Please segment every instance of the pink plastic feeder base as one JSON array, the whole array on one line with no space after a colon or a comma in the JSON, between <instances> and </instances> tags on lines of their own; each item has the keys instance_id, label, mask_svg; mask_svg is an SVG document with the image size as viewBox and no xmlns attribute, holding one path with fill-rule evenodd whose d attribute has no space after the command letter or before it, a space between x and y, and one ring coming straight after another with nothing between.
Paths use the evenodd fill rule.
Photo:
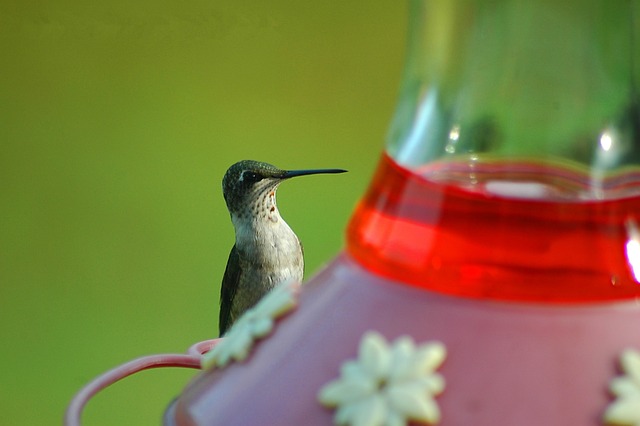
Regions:
<instances>
[{"instance_id":1,"label":"pink plastic feeder base","mask_svg":"<svg viewBox=\"0 0 640 426\"><path fill-rule=\"evenodd\" d=\"M377 330L389 340L407 334L419 343L437 339L446 345L447 356L439 371L447 381L445 391L436 398L442 413L441 426L473 425L478 426L602 425L602 414L612 399L608 391L609 380L619 374L617 363L619 355L626 347L640 349L640 302L581 305L544 305L498 302L451 297L387 281L369 273L343 253L303 288L299 308L278 323L272 335L257 343L250 359L221 370L205 371L191 383L180 398L175 411L175 425L326 425L332 423L333 411L318 404L317 393L324 384L339 376L340 364L356 355L360 339L367 330Z\"/></svg>"}]
</instances>

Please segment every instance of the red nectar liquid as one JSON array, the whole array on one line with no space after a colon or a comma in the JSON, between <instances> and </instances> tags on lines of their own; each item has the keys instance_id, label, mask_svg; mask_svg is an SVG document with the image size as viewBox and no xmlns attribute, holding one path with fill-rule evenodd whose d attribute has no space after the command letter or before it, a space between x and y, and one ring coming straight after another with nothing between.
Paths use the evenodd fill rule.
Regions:
<instances>
[{"instance_id":1,"label":"red nectar liquid","mask_svg":"<svg viewBox=\"0 0 640 426\"><path fill-rule=\"evenodd\" d=\"M470 170L468 163L462 166L442 164L415 171L400 166L384 154L369 190L357 208L347 231L347 252L373 273L412 285L439 292L477 298L562 303L589 302L640 298L640 198L637 194L638 174L621 176L602 183L596 192L587 177L566 167L523 163L507 170L498 164ZM634 189L636 196L624 197Z\"/></svg>"}]
</instances>

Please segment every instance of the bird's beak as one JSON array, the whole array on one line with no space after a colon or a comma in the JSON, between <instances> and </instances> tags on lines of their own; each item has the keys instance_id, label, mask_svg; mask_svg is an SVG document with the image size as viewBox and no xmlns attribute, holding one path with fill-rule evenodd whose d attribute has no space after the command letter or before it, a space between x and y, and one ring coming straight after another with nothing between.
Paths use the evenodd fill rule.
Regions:
<instances>
[{"instance_id":1,"label":"bird's beak","mask_svg":"<svg viewBox=\"0 0 640 426\"><path fill-rule=\"evenodd\" d=\"M297 170L285 171L282 177L284 179L301 176L307 175L318 174L334 174L347 172L347 170L341 169L310 169L306 170Z\"/></svg>"}]
</instances>

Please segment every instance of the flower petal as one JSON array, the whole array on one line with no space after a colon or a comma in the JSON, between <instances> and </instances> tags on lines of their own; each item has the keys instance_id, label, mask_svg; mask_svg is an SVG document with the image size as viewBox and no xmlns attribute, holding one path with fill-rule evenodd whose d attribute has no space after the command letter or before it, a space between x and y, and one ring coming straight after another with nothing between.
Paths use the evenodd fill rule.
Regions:
<instances>
[{"instance_id":1,"label":"flower petal","mask_svg":"<svg viewBox=\"0 0 640 426\"><path fill-rule=\"evenodd\" d=\"M258 314L256 312L255 307L247 310L238 318L225 335L225 337L230 337L237 333L241 330L248 326L252 322L253 322Z\"/></svg>"},{"instance_id":2,"label":"flower petal","mask_svg":"<svg viewBox=\"0 0 640 426\"><path fill-rule=\"evenodd\" d=\"M253 342L253 338L248 327L246 327L239 330L228 343L223 349L228 352L230 357L237 361L241 361L246 358L252 346Z\"/></svg>"},{"instance_id":3,"label":"flower petal","mask_svg":"<svg viewBox=\"0 0 640 426\"><path fill-rule=\"evenodd\" d=\"M205 370L213 367L216 365L216 361L217 359L212 349L201 357L201 369Z\"/></svg>"},{"instance_id":4,"label":"flower petal","mask_svg":"<svg viewBox=\"0 0 640 426\"><path fill-rule=\"evenodd\" d=\"M443 392L445 385L444 377L437 373L433 373L428 375L423 375L415 377L399 382L393 382L393 385L405 386L409 386L414 388L421 393L426 393L432 395L438 395Z\"/></svg>"},{"instance_id":5,"label":"flower petal","mask_svg":"<svg viewBox=\"0 0 640 426\"><path fill-rule=\"evenodd\" d=\"M330 406L334 406L339 404L350 403L371 395L375 389L371 381L354 380L344 379L345 378L332 381L328 383L320 389L318 396L319 400L323 405Z\"/></svg>"},{"instance_id":6,"label":"flower petal","mask_svg":"<svg viewBox=\"0 0 640 426\"><path fill-rule=\"evenodd\" d=\"M607 424L616 425L636 425L640 424L640 397L636 396L628 398L623 397L618 399L613 403L607 407L604 415L604 419Z\"/></svg>"},{"instance_id":7,"label":"flower petal","mask_svg":"<svg viewBox=\"0 0 640 426\"><path fill-rule=\"evenodd\" d=\"M372 377L368 371L364 368L362 364L357 361L353 360L348 360L343 363L340 369L341 375L347 378L355 379L357 380L372 379Z\"/></svg>"},{"instance_id":8,"label":"flower petal","mask_svg":"<svg viewBox=\"0 0 640 426\"><path fill-rule=\"evenodd\" d=\"M278 318L296 306L297 302L297 290L298 284L295 282L284 282L273 288L268 294L264 296L254 309L258 312L261 317L265 317Z\"/></svg>"},{"instance_id":9,"label":"flower petal","mask_svg":"<svg viewBox=\"0 0 640 426\"><path fill-rule=\"evenodd\" d=\"M273 328L274 322L272 318L268 317L262 317L256 319L251 325L251 334L255 337L261 338L265 336L270 333Z\"/></svg>"},{"instance_id":10,"label":"flower petal","mask_svg":"<svg viewBox=\"0 0 640 426\"><path fill-rule=\"evenodd\" d=\"M387 398L392 408L401 413L406 417L412 419L426 421L430 423L438 422L440 416L440 412L437 404L429 394L421 391L420 386L402 385L391 385L386 390Z\"/></svg>"},{"instance_id":11,"label":"flower petal","mask_svg":"<svg viewBox=\"0 0 640 426\"><path fill-rule=\"evenodd\" d=\"M620 355L620 362L622 370L640 387L640 352L632 349L627 349Z\"/></svg>"},{"instance_id":12,"label":"flower petal","mask_svg":"<svg viewBox=\"0 0 640 426\"><path fill-rule=\"evenodd\" d=\"M338 407L334 416L334 424L341 425L345 425L351 423L354 416L357 411L357 405L353 403L346 403L342 404Z\"/></svg>"},{"instance_id":13,"label":"flower petal","mask_svg":"<svg viewBox=\"0 0 640 426\"><path fill-rule=\"evenodd\" d=\"M380 395L373 395L363 400L358 402L352 421L352 426L382 426L385 419L387 410L385 402Z\"/></svg>"},{"instance_id":14,"label":"flower petal","mask_svg":"<svg viewBox=\"0 0 640 426\"><path fill-rule=\"evenodd\" d=\"M386 340L380 333L373 331L368 331L362 338L359 350L359 360L365 370L375 378L380 378L385 376L389 365L390 357L388 345Z\"/></svg>"},{"instance_id":15,"label":"flower petal","mask_svg":"<svg viewBox=\"0 0 640 426\"><path fill-rule=\"evenodd\" d=\"M610 383L609 388L612 393L617 396L627 396L636 395L640 396L640 387L636 384L634 380L626 376L620 376L612 379Z\"/></svg>"},{"instance_id":16,"label":"flower petal","mask_svg":"<svg viewBox=\"0 0 640 426\"><path fill-rule=\"evenodd\" d=\"M443 362L446 356L446 347L440 342L427 342L427 343L420 345L415 354L414 359L414 368L420 372L427 373L436 370Z\"/></svg>"},{"instance_id":17,"label":"flower petal","mask_svg":"<svg viewBox=\"0 0 640 426\"><path fill-rule=\"evenodd\" d=\"M411 362L415 348L413 341L409 336L402 336L395 340L391 348L391 357L388 375L389 380L396 381L403 380L409 377L413 374Z\"/></svg>"},{"instance_id":18,"label":"flower petal","mask_svg":"<svg viewBox=\"0 0 640 426\"><path fill-rule=\"evenodd\" d=\"M385 420L385 426L406 426L406 421L405 417L396 411L388 408L387 412L387 416Z\"/></svg>"}]
</instances>

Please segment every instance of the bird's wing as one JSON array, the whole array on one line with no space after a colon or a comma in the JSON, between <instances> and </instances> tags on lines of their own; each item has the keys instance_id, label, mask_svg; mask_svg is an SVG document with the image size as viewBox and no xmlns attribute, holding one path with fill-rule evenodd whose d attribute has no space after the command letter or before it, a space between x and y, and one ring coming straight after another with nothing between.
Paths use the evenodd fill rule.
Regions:
<instances>
[{"instance_id":1,"label":"bird's wing","mask_svg":"<svg viewBox=\"0 0 640 426\"><path fill-rule=\"evenodd\" d=\"M221 337L225 333L232 323L231 310L240 279L240 269L238 252L234 244L229 256L221 287L220 302L219 327L219 334Z\"/></svg>"}]
</instances>

